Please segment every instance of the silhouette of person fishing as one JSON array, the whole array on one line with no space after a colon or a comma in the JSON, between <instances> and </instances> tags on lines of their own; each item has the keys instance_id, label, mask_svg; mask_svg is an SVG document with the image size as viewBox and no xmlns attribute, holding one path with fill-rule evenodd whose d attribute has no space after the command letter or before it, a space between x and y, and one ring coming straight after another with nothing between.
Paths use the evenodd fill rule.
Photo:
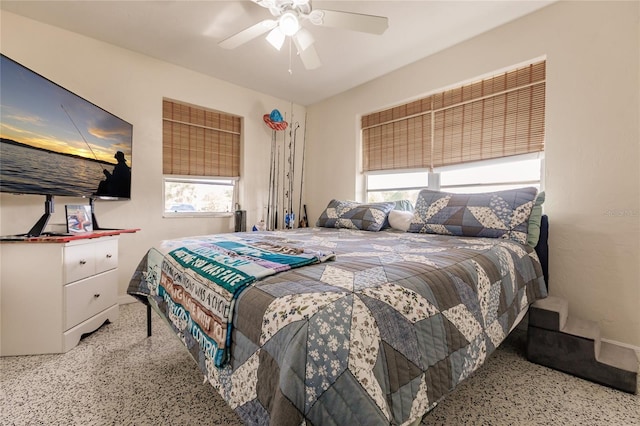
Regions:
<instances>
[{"instance_id":1,"label":"silhouette of person fishing","mask_svg":"<svg viewBox=\"0 0 640 426\"><path fill-rule=\"evenodd\" d=\"M100 195L130 198L131 174L131 169L126 163L125 154L121 151L117 151L114 157L117 161L117 163L114 167L113 172L103 169L105 179L100 182L97 190L96 195Z\"/></svg>"}]
</instances>

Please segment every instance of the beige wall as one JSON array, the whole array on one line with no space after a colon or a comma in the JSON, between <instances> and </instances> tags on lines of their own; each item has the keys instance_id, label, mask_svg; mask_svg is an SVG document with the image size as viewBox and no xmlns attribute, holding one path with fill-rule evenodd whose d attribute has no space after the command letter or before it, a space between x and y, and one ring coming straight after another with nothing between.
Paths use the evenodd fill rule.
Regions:
<instances>
[{"instance_id":1,"label":"beige wall","mask_svg":"<svg viewBox=\"0 0 640 426\"><path fill-rule=\"evenodd\" d=\"M568 298L571 314L599 322L604 338L640 347L640 135L639 2L560 2L330 99L308 108L308 156L315 160L308 164L305 178L310 216L314 221L331 198L355 199L361 196L360 152L358 122L359 115L410 100L442 88L545 55L547 59L546 205L545 212L550 216L550 293Z\"/></svg>"},{"instance_id":2,"label":"beige wall","mask_svg":"<svg viewBox=\"0 0 640 426\"><path fill-rule=\"evenodd\" d=\"M247 210L247 227L251 226L264 216L268 191L271 132L262 120L262 115L277 108L290 119L292 113L301 124L298 134L303 135L305 108L286 101L246 89L126 50L3 11L1 15L1 49L2 53L133 124L132 201L96 201L97 219L102 227L127 228L142 228L139 233L121 235L120 240L120 294L124 295L128 281L139 260L151 245L162 239L180 236L233 231L233 218L163 218L162 177L162 98L166 97L239 115L244 117L244 132L240 205ZM44 196L1 194L0 199L0 236L27 232L44 211ZM89 202L85 200L65 197L55 197L56 211L49 223L64 223L64 204ZM299 180L295 185L294 195L299 192Z\"/></svg>"}]
</instances>

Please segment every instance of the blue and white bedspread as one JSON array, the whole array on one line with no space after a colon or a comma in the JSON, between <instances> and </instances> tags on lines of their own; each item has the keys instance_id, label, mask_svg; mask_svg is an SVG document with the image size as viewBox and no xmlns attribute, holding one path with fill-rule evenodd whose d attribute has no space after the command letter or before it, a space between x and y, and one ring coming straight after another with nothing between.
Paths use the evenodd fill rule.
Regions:
<instances>
[{"instance_id":1,"label":"blue and white bedspread","mask_svg":"<svg viewBox=\"0 0 640 426\"><path fill-rule=\"evenodd\" d=\"M372 232L322 228L304 228L286 231L242 233L167 241L147 253L130 283L129 294L146 297L169 322L189 350L210 383L247 424L300 425L385 425L408 424L422 417L463 380L476 370L505 338L519 315L534 301L547 295L541 266L533 248L509 240L388 232Z\"/></svg>"}]
</instances>

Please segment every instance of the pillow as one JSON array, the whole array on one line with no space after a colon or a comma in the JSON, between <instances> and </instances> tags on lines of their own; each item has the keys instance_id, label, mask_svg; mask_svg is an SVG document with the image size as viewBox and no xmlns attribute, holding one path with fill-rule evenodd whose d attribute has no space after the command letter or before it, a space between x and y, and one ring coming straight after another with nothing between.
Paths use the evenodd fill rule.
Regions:
<instances>
[{"instance_id":1,"label":"pillow","mask_svg":"<svg viewBox=\"0 0 640 426\"><path fill-rule=\"evenodd\" d=\"M393 201L395 204L394 209L391 211L409 211L413 212L413 206L410 200L401 200ZM390 227L392 227L389 222L389 217L387 217L387 219L383 225L382 230L387 229Z\"/></svg>"},{"instance_id":2,"label":"pillow","mask_svg":"<svg viewBox=\"0 0 640 426\"><path fill-rule=\"evenodd\" d=\"M413 211L399 210L395 209L389 212L388 219L390 226L394 229L406 232L408 230L413 217Z\"/></svg>"},{"instance_id":3,"label":"pillow","mask_svg":"<svg viewBox=\"0 0 640 426\"><path fill-rule=\"evenodd\" d=\"M346 228L370 231L380 231L386 220L389 213L395 206L394 202L373 203L363 204L352 201L342 201L334 199L330 201L328 205L319 218L316 224L317 227L338 228Z\"/></svg>"},{"instance_id":4,"label":"pillow","mask_svg":"<svg viewBox=\"0 0 640 426\"><path fill-rule=\"evenodd\" d=\"M394 201L395 205L394 210L407 211L413 211L414 208L410 200L400 200Z\"/></svg>"},{"instance_id":5,"label":"pillow","mask_svg":"<svg viewBox=\"0 0 640 426\"><path fill-rule=\"evenodd\" d=\"M456 194L423 189L418 195L413 219L409 227L409 232L426 233L474 237L509 238L523 244L527 244L528 222L537 192L534 187L524 188L494 192L474 194Z\"/></svg>"},{"instance_id":6,"label":"pillow","mask_svg":"<svg viewBox=\"0 0 640 426\"><path fill-rule=\"evenodd\" d=\"M532 247L535 247L538 243L540 234L540 230L542 213L542 205L545 200L545 192L543 191L537 195L529 220L528 229L527 244Z\"/></svg>"}]
</instances>

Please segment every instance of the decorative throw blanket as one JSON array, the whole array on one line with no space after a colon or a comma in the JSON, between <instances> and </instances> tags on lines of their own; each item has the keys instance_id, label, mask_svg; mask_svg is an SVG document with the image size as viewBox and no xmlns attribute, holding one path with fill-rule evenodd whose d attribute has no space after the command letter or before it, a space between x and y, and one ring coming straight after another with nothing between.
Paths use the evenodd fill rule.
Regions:
<instances>
[{"instance_id":1,"label":"decorative throw blanket","mask_svg":"<svg viewBox=\"0 0 640 426\"><path fill-rule=\"evenodd\" d=\"M254 282L276 273L311 264L333 259L333 253L327 254L249 238L234 237L231 233L195 239L182 239L163 242L159 250L154 248L150 250L138 269L146 271L147 276L141 283L149 283L149 290L142 288L130 293L141 295L156 294L166 306L171 321L182 326L183 333L191 336L214 361L218 368L228 361L235 301L243 289Z\"/></svg>"}]
</instances>

